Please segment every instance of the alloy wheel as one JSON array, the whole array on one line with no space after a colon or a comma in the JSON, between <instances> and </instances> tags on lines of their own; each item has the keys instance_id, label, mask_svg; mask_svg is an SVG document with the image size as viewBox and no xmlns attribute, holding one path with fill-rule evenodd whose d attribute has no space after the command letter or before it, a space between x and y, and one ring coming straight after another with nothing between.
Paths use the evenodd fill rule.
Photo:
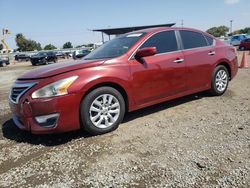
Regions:
<instances>
[{"instance_id":1,"label":"alloy wheel","mask_svg":"<svg viewBox=\"0 0 250 188\"><path fill-rule=\"evenodd\" d=\"M228 83L228 76L225 70L219 70L216 75L215 81L216 87L219 92L223 92L226 88Z\"/></svg>"},{"instance_id":2,"label":"alloy wheel","mask_svg":"<svg viewBox=\"0 0 250 188\"><path fill-rule=\"evenodd\" d=\"M116 122L119 117L120 113L120 104L117 98L114 96L110 94L104 94L99 96L95 99L94 100L90 106L89 113L90 119L93 124L97 127L103 129L107 128L111 126Z\"/></svg>"}]
</instances>

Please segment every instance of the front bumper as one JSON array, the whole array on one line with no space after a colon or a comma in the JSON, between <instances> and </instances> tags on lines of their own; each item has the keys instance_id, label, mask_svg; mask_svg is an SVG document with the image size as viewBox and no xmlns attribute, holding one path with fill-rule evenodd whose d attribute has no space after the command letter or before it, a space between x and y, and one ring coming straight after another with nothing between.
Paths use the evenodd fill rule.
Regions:
<instances>
[{"instance_id":1,"label":"front bumper","mask_svg":"<svg viewBox=\"0 0 250 188\"><path fill-rule=\"evenodd\" d=\"M31 58L31 63L36 64L41 64L45 63L45 58L33 58L32 60Z\"/></svg>"},{"instance_id":2,"label":"front bumper","mask_svg":"<svg viewBox=\"0 0 250 188\"><path fill-rule=\"evenodd\" d=\"M79 129L80 127L79 112L79 108L81 97L76 94L67 94L69 95L55 97L51 98L42 99L38 99L34 100L27 95L24 95L17 104L13 103L10 99L9 105L13 114L13 121L17 127L23 130L29 131L34 134L45 134L66 132ZM58 114L58 117L57 117L54 125L53 123L49 126L47 126L42 123L38 121L38 117L51 117L52 114Z\"/></svg>"}]
</instances>

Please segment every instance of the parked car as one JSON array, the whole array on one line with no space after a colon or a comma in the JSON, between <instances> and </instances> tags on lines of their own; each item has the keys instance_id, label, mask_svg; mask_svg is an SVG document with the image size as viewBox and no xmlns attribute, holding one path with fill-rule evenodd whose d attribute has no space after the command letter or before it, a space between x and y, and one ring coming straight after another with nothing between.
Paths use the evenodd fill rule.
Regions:
<instances>
[{"instance_id":1,"label":"parked car","mask_svg":"<svg viewBox=\"0 0 250 188\"><path fill-rule=\"evenodd\" d=\"M19 55L19 53L15 55L14 58L16 61L29 61L30 59L30 55L24 53L20 53Z\"/></svg>"},{"instance_id":2,"label":"parked car","mask_svg":"<svg viewBox=\"0 0 250 188\"><path fill-rule=\"evenodd\" d=\"M231 42L229 37L227 37L221 36L223 37L219 37L218 39L223 42L227 44L230 44Z\"/></svg>"},{"instance_id":3,"label":"parked car","mask_svg":"<svg viewBox=\"0 0 250 188\"><path fill-rule=\"evenodd\" d=\"M9 98L15 124L21 129L30 131L36 134L55 133L70 131L82 128L94 135L106 133L115 130L122 121L125 113L183 96L208 90L214 95L218 96L223 94L227 89L229 83L236 75L238 68L236 52L235 48L222 42L210 35L199 30L184 28L165 28L161 27L142 30L122 35L106 43L86 56L84 59L70 63L63 63L51 65L30 71L19 77L15 82L11 89Z\"/></svg>"},{"instance_id":4,"label":"parked car","mask_svg":"<svg viewBox=\"0 0 250 188\"><path fill-rule=\"evenodd\" d=\"M57 58L61 58L65 59L67 55L65 53L61 52L56 52L56 54Z\"/></svg>"},{"instance_id":5,"label":"parked car","mask_svg":"<svg viewBox=\"0 0 250 188\"><path fill-rule=\"evenodd\" d=\"M73 52L69 51L66 51L64 52L66 57L69 58L69 57L73 57Z\"/></svg>"},{"instance_id":6,"label":"parked car","mask_svg":"<svg viewBox=\"0 0 250 188\"><path fill-rule=\"evenodd\" d=\"M242 50L249 50L250 48L250 38L249 38L242 40L239 46L239 49Z\"/></svg>"},{"instance_id":7,"label":"parked car","mask_svg":"<svg viewBox=\"0 0 250 188\"><path fill-rule=\"evenodd\" d=\"M57 62L57 57L55 53L53 52L40 52L35 55L31 56L30 60L32 65L36 66L35 65L47 64L51 62Z\"/></svg>"},{"instance_id":8,"label":"parked car","mask_svg":"<svg viewBox=\"0 0 250 188\"><path fill-rule=\"evenodd\" d=\"M4 57L0 57L0 67L6 66L10 64L10 62L8 57L6 57L2 56Z\"/></svg>"},{"instance_id":9,"label":"parked car","mask_svg":"<svg viewBox=\"0 0 250 188\"><path fill-rule=\"evenodd\" d=\"M243 40L247 38L247 35L243 34L239 34L237 35L233 35L230 39L230 44L234 46L239 46L242 40Z\"/></svg>"},{"instance_id":10,"label":"parked car","mask_svg":"<svg viewBox=\"0 0 250 188\"><path fill-rule=\"evenodd\" d=\"M73 55L73 59L79 59L84 57L90 53L91 51L87 49L81 49L83 50L74 51Z\"/></svg>"}]
</instances>

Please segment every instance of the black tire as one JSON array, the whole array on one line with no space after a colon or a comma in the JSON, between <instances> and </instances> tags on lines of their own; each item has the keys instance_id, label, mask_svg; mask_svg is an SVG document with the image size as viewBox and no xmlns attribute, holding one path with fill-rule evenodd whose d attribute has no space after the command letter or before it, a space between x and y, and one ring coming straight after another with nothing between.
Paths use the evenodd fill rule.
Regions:
<instances>
[{"instance_id":1,"label":"black tire","mask_svg":"<svg viewBox=\"0 0 250 188\"><path fill-rule=\"evenodd\" d=\"M242 52L243 50L244 52L245 48L244 46L240 46L239 48Z\"/></svg>"},{"instance_id":2,"label":"black tire","mask_svg":"<svg viewBox=\"0 0 250 188\"><path fill-rule=\"evenodd\" d=\"M48 62L45 57L42 61L42 64L47 65L48 65Z\"/></svg>"},{"instance_id":3,"label":"black tire","mask_svg":"<svg viewBox=\"0 0 250 188\"><path fill-rule=\"evenodd\" d=\"M222 65L220 65L216 67L213 72L212 77L211 83L211 87L210 91L212 95L217 96L223 95L227 89L229 82L229 75L228 71L226 67ZM226 75L226 83L224 87L218 88L217 89L216 82L216 77L218 76L220 75L218 75L220 71L225 73Z\"/></svg>"},{"instance_id":4,"label":"black tire","mask_svg":"<svg viewBox=\"0 0 250 188\"><path fill-rule=\"evenodd\" d=\"M124 117L125 111L125 104L124 99L120 92L115 89L111 87L101 87L94 90L87 94L85 98L82 101L80 107L80 117L83 130L84 129L89 133L92 135L98 135L110 132L118 128L119 125L122 121ZM116 98L120 105L120 111L119 115L117 119L113 124L108 127L104 128L100 128L94 125L91 120L90 118L90 114L89 110L94 100L101 96L107 94L111 95Z\"/></svg>"}]
</instances>

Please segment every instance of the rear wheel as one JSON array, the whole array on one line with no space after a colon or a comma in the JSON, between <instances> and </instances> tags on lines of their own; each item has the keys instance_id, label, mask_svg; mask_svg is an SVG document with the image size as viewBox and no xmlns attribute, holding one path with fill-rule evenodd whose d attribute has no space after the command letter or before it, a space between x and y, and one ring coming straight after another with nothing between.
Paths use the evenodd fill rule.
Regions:
<instances>
[{"instance_id":1,"label":"rear wheel","mask_svg":"<svg viewBox=\"0 0 250 188\"><path fill-rule=\"evenodd\" d=\"M240 46L239 49L243 51L245 50L245 47L244 46Z\"/></svg>"},{"instance_id":2,"label":"rear wheel","mask_svg":"<svg viewBox=\"0 0 250 188\"><path fill-rule=\"evenodd\" d=\"M224 93L227 89L229 81L229 75L228 71L226 67L222 65L219 65L214 69L212 77L211 90L210 90L212 94L218 96L224 94Z\"/></svg>"},{"instance_id":3,"label":"rear wheel","mask_svg":"<svg viewBox=\"0 0 250 188\"><path fill-rule=\"evenodd\" d=\"M125 103L123 97L120 92L115 89L111 87L100 87L90 92L83 100L81 104L80 114L83 128L91 134L94 135L103 134L115 130L119 125L123 119L125 112Z\"/></svg>"}]
</instances>

